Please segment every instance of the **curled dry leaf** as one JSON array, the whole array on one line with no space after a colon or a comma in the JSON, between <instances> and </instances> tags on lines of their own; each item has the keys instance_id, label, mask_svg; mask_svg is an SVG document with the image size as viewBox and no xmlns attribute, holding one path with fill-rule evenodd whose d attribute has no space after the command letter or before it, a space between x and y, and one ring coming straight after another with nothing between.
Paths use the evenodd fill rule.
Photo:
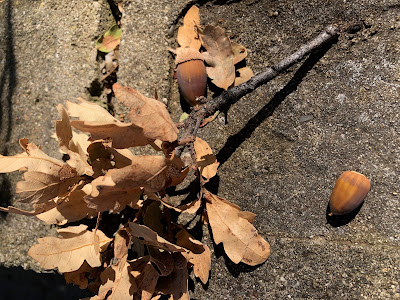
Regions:
<instances>
[{"instance_id":1,"label":"curled dry leaf","mask_svg":"<svg viewBox=\"0 0 400 300\"><path fill-rule=\"evenodd\" d=\"M134 278L130 273L130 264L126 260L121 262L122 265L117 264L106 269L102 272L100 276L102 283L101 287L100 285L98 296L93 297L90 299L96 300L105 299L112 300L110 299L119 300L132 300L133 294L137 291L137 287Z\"/></svg>"},{"instance_id":2,"label":"curled dry leaf","mask_svg":"<svg viewBox=\"0 0 400 300\"><path fill-rule=\"evenodd\" d=\"M156 292L166 295L172 295L172 299L177 300L188 300L190 299L188 291L188 268L180 269L175 268L173 272L168 276L160 277L157 283Z\"/></svg>"},{"instance_id":3,"label":"curled dry leaf","mask_svg":"<svg viewBox=\"0 0 400 300\"><path fill-rule=\"evenodd\" d=\"M38 218L48 224L52 224L63 225L69 222L73 222L78 221L85 218L92 218L98 215L96 209L89 208L87 204L84 200L84 197L90 193L92 189L90 184L86 184L82 189L78 189L73 191L69 194L58 204L53 208L47 211L37 215L37 219Z\"/></svg>"},{"instance_id":4,"label":"curled dry leaf","mask_svg":"<svg viewBox=\"0 0 400 300\"><path fill-rule=\"evenodd\" d=\"M70 116L79 118L79 120L71 120L70 123L74 128L91 134L92 139L97 140L110 138L112 141L112 146L115 148L125 148L148 145L149 140L144 136L143 129L131 123L125 123L121 122L108 113L107 110L96 104L85 101L79 98L80 102L79 104L67 101L66 105Z\"/></svg>"},{"instance_id":5,"label":"curled dry leaf","mask_svg":"<svg viewBox=\"0 0 400 300\"><path fill-rule=\"evenodd\" d=\"M159 278L159 274L153 266L150 261L149 256L145 256L133 261L131 264L131 273L135 280L138 289L134 296L134 300L151 300L158 280Z\"/></svg>"},{"instance_id":6,"label":"curled dry leaf","mask_svg":"<svg viewBox=\"0 0 400 300\"><path fill-rule=\"evenodd\" d=\"M206 141L205 141L200 138L198 136L194 142L194 147L196 155L196 160L198 168L200 173L207 181L216 175L219 164L217 161L216 157L213 153L211 148Z\"/></svg>"},{"instance_id":7,"label":"curled dry leaf","mask_svg":"<svg viewBox=\"0 0 400 300\"><path fill-rule=\"evenodd\" d=\"M26 152L13 156L0 156L0 172L5 173L20 170L29 170L23 175L24 181L17 182L17 192L20 196L20 202L29 202L34 205L35 211L45 210L54 207L54 198L63 196L69 192L75 184L77 184L81 178L76 170L63 162L48 156L38 148L35 144L24 141L23 145Z\"/></svg>"},{"instance_id":8,"label":"curled dry leaf","mask_svg":"<svg viewBox=\"0 0 400 300\"><path fill-rule=\"evenodd\" d=\"M159 139L160 141L173 142L177 140L177 136L178 130L175 124L171 119L166 107L162 102L146 97L134 89L129 87L124 87L116 83L113 86L113 90L118 100L130 109L128 117L133 124L143 129L143 133L148 139L153 140Z\"/></svg>"},{"instance_id":9,"label":"curled dry leaf","mask_svg":"<svg viewBox=\"0 0 400 300\"><path fill-rule=\"evenodd\" d=\"M74 137L67 112L62 104L57 105L57 109L61 117L61 120L56 120L55 124L56 134L58 141L60 150L65 153L69 155L69 159L67 162L70 166L76 169L78 173L88 175L90 176L94 173L87 161L87 152L82 149L80 144L74 140Z\"/></svg>"},{"instance_id":10,"label":"curled dry leaf","mask_svg":"<svg viewBox=\"0 0 400 300\"><path fill-rule=\"evenodd\" d=\"M216 244L223 243L224 249L227 255L233 262L237 264L241 262L253 266L263 263L268 257L270 253L270 245L258 233L254 226L249 221L250 215L241 213L240 208L226 200L210 193L206 205L209 222L212 229L214 240Z\"/></svg>"},{"instance_id":11,"label":"curled dry leaf","mask_svg":"<svg viewBox=\"0 0 400 300\"><path fill-rule=\"evenodd\" d=\"M184 247L190 251L187 255L187 259L189 263L193 264L193 269L195 276L199 278L205 285L207 282L209 277L209 273L211 268L211 254L210 250L207 245L202 244L201 242L193 238L186 230L182 229L176 236L177 240L177 245Z\"/></svg>"},{"instance_id":12,"label":"curled dry leaf","mask_svg":"<svg viewBox=\"0 0 400 300\"><path fill-rule=\"evenodd\" d=\"M206 25L203 30L199 30L199 35L202 45L208 51L203 53L204 58L209 67L207 67L207 75L212 79L212 83L221 88L228 89L234 82L235 76L234 57L230 40L225 34L225 30L219 27L215 27L210 25Z\"/></svg>"},{"instance_id":13,"label":"curled dry leaf","mask_svg":"<svg viewBox=\"0 0 400 300\"><path fill-rule=\"evenodd\" d=\"M185 252L186 250L181 247L171 243L161 237L155 232L146 226L137 224L130 221L129 226L132 231L131 232L132 236L139 238L143 244L150 245L150 246L170 252Z\"/></svg>"},{"instance_id":14,"label":"curled dry leaf","mask_svg":"<svg viewBox=\"0 0 400 300\"><path fill-rule=\"evenodd\" d=\"M252 70L248 67L244 67L237 70L240 76L235 78L235 82L234 85L236 86L243 83L247 81L252 77L254 76L254 74Z\"/></svg>"},{"instance_id":15,"label":"curled dry leaf","mask_svg":"<svg viewBox=\"0 0 400 300\"><path fill-rule=\"evenodd\" d=\"M100 253L96 254L95 247L94 248L95 241L93 231L88 231L86 225L76 226L68 227L59 232L62 238L52 237L38 238L38 244L36 244L29 249L28 254L30 256L39 262L42 268L47 269L51 269L58 268L60 273L74 271L79 269L85 260L91 267L97 267L101 265ZM97 230L96 234L99 238L100 249L103 251L112 240L99 230Z\"/></svg>"},{"instance_id":16,"label":"curled dry leaf","mask_svg":"<svg viewBox=\"0 0 400 300\"><path fill-rule=\"evenodd\" d=\"M117 231L117 232L115 236L114 243L114 257L120 260L124 257L128 255L128 251L130 247L131 241L131 237L126 228L122 228Z\"/></svg>"},{"instance_id":17,"label":"curled dry leaf","mask_svg":"<svg viewBox=\"0 0 400 300\"><path fill-rule=\"evenodd\" d=\"M199 8L193 5L187 12L185 16L183 21L183 25L178 29L177 40L178 44L182 47L186 47L195 49L199 50L201 46L201 43L199 39L198 34L196 29L200 24Z\"/></svg>"},{"instance_id":18,"label":"curled dry leaf","mask_svg":"<svg viewBox=\"0 0 400 300\"><path fill-rule=\"evenodd\" d=\"M67 284L72 283L79 286L80 289L86 289L88 286L88 282L87 273L94 269L88 265L85 261L79 269L75 271L69 272L65 272L64 275Z\"/></svg>"}]
</instances>

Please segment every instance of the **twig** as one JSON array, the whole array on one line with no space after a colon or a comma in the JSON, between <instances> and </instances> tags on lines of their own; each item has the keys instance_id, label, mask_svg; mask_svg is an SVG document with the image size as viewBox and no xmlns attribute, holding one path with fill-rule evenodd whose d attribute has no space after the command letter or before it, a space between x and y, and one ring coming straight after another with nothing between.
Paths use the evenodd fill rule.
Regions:
<instances>
[{"instance_id":1,"label":"twig","mask_svg":"<svg viewBox=\"0 0 400 300\"><path fill-rule=\"evenodd\" d=\"M199 127L198 124L201 124L204 119L212 115L217 111L227 109L231 105L237 102L244 96L255 90L258 87L267 83L296 63L299 62L312 52L339 36L339 31L336 26L330 25L323 30L319 35L308 43L304 45L298 50L275 65L269 68L264 72L254 76L246 82L222 92L220 95L201 105L190 113L189 117L185 120L183 126L186 130L182 138L185 139L190 136L195 137ZM180 156L186 146L187 145L183 145L176 149L175 155Z\"/></svg>"}]
</instances>

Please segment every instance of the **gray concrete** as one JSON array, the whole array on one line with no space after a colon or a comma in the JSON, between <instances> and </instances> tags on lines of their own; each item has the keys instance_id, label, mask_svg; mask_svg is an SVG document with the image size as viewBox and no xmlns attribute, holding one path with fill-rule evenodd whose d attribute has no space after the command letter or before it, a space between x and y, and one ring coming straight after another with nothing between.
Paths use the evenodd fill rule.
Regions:
<instances>
[{"instance_id":1,"label":"gray concrete","mask_svg":"<svg viewBox=\"0 0 400 300\"><path fill-rule=\"evenodd\" d=\"M219 179L213 185L221 196L258 215L254 225L271 244L271 257L262 265L254 268L233 265L223 253L222 247L213 245L205 226L203 239L211 246L213 261L210 281L206 289L195 280L193 299L390 299L400 298L400 217L400 158L400 60L400 22L398 1L378 0L331 1L323 0L301 1L199 1L202 23L218 24L227 29L232 39L246 46L250 52L246 63L257 73L294 51L303 43L315 36L328 24L337 24L343 31L337 43L294 67L288 72L244 98L230 109L226 125L222 116L199 133L211 144L220 162ZM6 43L1 43L1 76L7 75L1 96L3 110L2 139L11 128L11 134L5 139L15 145L18 137L27 136L42 145L43 149L56 150L46 133L56 115L55 104L80 95L96 76L94 69L96 62L92 49L99 25L107 15L91 1L76 1L75 5L62 1L26 1L13 2L12 36L4 25L0 36L13 38L12 57ZM120 51L119 81L151 96L156 85L161 98L166 98L175 121L181 112L177 87L173 79L173 60L165 49L177 45L167 32L184 14L187 1L146 1L125 1L125 14L122 20L123 38ZM337 177L345 170L357 170L371 179L372 188L361 210L349 223L336 227L327 223L326 208L331 190ZM2 222L0 233L0 263L5 266L18 265L36 269L25 254L35 238L49 230L32 219L8 215ZM6 95L11 74L18 80L12 85L11 96ZM6 15L7 0L0 4L1 17ZM12 104L12 128L5 124ZM63 16L52 22L50 17L61 12ZM8 153L13 155L17 149L9 144ZM78 43L80 51L74 52L73 43ZM56 53L66 58L57 60ZM37 20L33 26L28 20Z\"/></svg>"}]
</instances>

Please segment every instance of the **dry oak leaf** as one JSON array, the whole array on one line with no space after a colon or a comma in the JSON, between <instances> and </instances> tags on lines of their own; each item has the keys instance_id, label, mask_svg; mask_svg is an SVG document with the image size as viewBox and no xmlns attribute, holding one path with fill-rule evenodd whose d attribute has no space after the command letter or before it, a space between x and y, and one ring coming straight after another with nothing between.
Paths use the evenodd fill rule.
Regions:
<instances>
[{"instance_id":1,"label":"dry oak leaf","mask_svg":"<svg viewBox=\"0 0 400 300\"><path fill-rule=\"evenodd\" d=\"M237 77L236 76L234 85L236 86L243 83L247 81L252 77L254 76L254 74L252 70L248 67L244 67L237 70L240 76Z\"/></svg>"},{"instance_id":2,"label":"dry oak leaf","mask_svg":"<svg viewBox=\"0 0 400 300\"><path fill-rule=\"evenodd\" d=\"M234 65L235 65L247 57L247 49L243 46L235 42L231 42L232 49L234 57L233 60Z\"/></svg>"},{"instance_id":3,"label":"dry oak leaf","mask_svg":"<svg viewBox=\"0 0 400 300\"><path fill-rule=\"evenodd\" d=\"M248 221L249 214L241 214L240 208L226 200L210 193L206 203L208 217L215 243L218 244L222 242L227 256L236 264L241 262L253 266L263 263L268 257L270 253L270 245L258 233L255 227Z\"/></svg>"},{"instance_id":4,"label":"dry oak leaf","mask_svg":"<svg viewBox=\"0 0 400 300\"><path fill-rule=\"evenodd\" d=\"M188 271L187 267L182 269L176 269L168 276L163 277L159 277L156 287L156 292L166 295L172 295L173 300L190 300L188 289Z\"/></svg>"},{"instance_id":5,"label":"dry oak leaf","mask_svg":"<svg viewBox=\"0 0 400 300\"><path fill-rule=\"evenodd\" d=\"M187 170L181 170L184 176L182 176L175 171L179 170L180 164L174 159L170 160L161 156L145 156L133 156L131 165L118 169L112 169L107 171L106 175L99 177L92 181L93 189L92 196L96 197L100 194L100 190L103 192L107 190L122 191L129 191L141 187L150 192L157 192L173 184L177 184L181 182L187 174Z\"/></svg>"},{"instance_id":6,"label":"dry oak leaf","mask_svg":"<svg viewBox=\"0 0 400 300\"><path fill-rule=\"evenodd\" d=\"M138 291L134 295L134 300L151 300L158 280L159 278L159 274L153 266L150 261L148 256L142 257L138 259L131 262L131 270L132 268L131 274L135 279L138 289Z\"/></svg>"},{"instance_id":7,"label":"dry oak leaf","mask_svg":"<svg viewBox=\"0 0 400 300\"><path fill-rule=\"evenodd\" d=\"M193 270L196 277L200 278L203 284L206 284L208 280L211 267L211 254L210 250L208 246L193 238L186 230L182 229L182 230L178 232L176 236L177 240L177 245L181 246L190 251L187 255L187 259L189 263L193 264Z\"/></svg>"},{"instance_id":8,"label":"dry oak leaf","mask_svg":"<svg viewBox=\"0 0 400 300\"><path fill-rule=\"evenodd\" d=\"M200 138L198 136L194 142L194 147L196 155L196 160L199 171L202 176L207 179L207 181L216 175L219 164L216 157L213 153L211 148L206 141L205 141Z\"/></svg>"},{"instance_id":9,"label":"dry oak leaf","mask_svg":"<svg viewBox=\"0 0 400 300\"><path fill-rule=\"evenodd\" d=\"M120 260L127 255L128 255L128 251L130 247L131 241L131 237L126 228L122 228L117 231L117 232L115 236L114 243L114 257Z\"/></svg>"},{"instance_id":10,"label":"dry oak leaf","mask_svg":"<svg viewBox=\"0 0 400 300\"><path fill-rule=\"evenodd\" d=\"M119 264L109 267L101 273L100 277L103 284L100 286L98 296L91 297L91 299L96 300L101 300L105 299L110 300L112 299L117 300L131 300L134 294L137 290L136 282L135 282L134 278L130 273L131 269L130 267L130 263L125 260L121 262L121 267Z\"/></svg>"},{"instance_id":11,"label":"dry oak leaf","mask_svg":"<svg viewBox=\"0 0 400 300\"><path fill-rule=\"evenodd\" d=\"M187 12L184 18L182 26L178 28L177 39L178 44L182 47L186 47L191 48L198 50L200 49L201 45L196 28L200 25L199 7L192 6Z\"/></svg>"},{"instance_id":12,"label":"dry oak leaf","mask_svg":"<svg viewBox=\"0 0 400 300\"><path fill-rule=\"evenodd\" d=\"M54 207L54 201L50 201L56 197L62 196L69 192L72 188L81 178L75 169L61 161L50 157L40 150L36 145L25 140L21 140L21 144L25 150L25 153L14 155L16 156L4 156L0 155L0 173L6 173L16 171L27 170L29 171L24 173L24 180L17 183L17 192L20 196L20 202L29 202L34 205L35 210L45 210L49 207Z\"/></svg>"},{"instance_id":13,"label":"dry oak leaf","mask_svg":"<svg viewBox=\"0 0 400 300\"><path fill-rule=\"evenodd\" d=\"M88 102L82 99L77 99L81 102L77 104L69 101L65 102L70 116L79 118L79 120L71 120L70 125L79 130L90 133L93 140L106 139L110 138L112 141L112 146L115 148L125 148L148 145L149 141L143 134L143 129L131 123L125 123L121 122L108 113L107 110L96 104Z\"/></svg>"},{"instance_id":14,"label":"dry oak leaf","mask_svg":"<svg viewBox=\"0 0 400 300\"><path fill-rule=\"evenodd\" d=\"M87 273L94 269L93 268L89 266L85 261L80 268L78 270L70 272L65 272L64 274L65 280L67 284L72 283L79 286L80 289L86 289L88 286L88 278Z\"/></svg>"},{"instance_id":15,"label":"dry oak leaf","mask_svg":"<svg viewBox=\"0 0 400 300\"><path fill-rule=\"evenodd\" d=\"M101 188L104 186L93 186L92 194L84 196L84 200L89 209L93 209L98 212L109 211L113 213L117 213L120 212L127 206L137 209L139 206L140 195L142 194L142 190L139 188L135 188L127 190L115 189L110 188L110 186L105 186L105 189ZM96 184L93 180L91 184ZM100 176L96 181L101 178ZM97 196L93 196L94 193Z\"/></svg>"},{"instance_id":16,"label":"dry oak leaf","mask_svg":"<svg viewBox=\"0 0 400 300\"><path fill-rule=\"evenodd\" d=\"M82 189L78 189L73 191L69 194L55 207L47 211L37 215L36 217L48 224L52 224L63 225L70 222L78 221L85 218L92 218L98 215L96 210L88 207L87 203L83 200L85 196L91 193L92 189L91 185L87 183Z\"/></svg>"},{"instance_id":17,"label":"dry oak leaf","mask_svg":"<svg viewBox=\"0 0 400 300\"><path fill-rule=\"evenodd\" d=\"M165 105L160 101L146 97L131 87L124 87L116 83L113 86L113 90L117 99L130 109L130 113L128 115L129 120L135 125L143 129L143 133L148 139L153 140L159 139L160 141L173 142L177 140L178 129L172 120Z\"/></svg>"},{"instance_id":18,"label":"dry oak leaf","mask_svg":"<svg viewBox=\"0 0 400 300\"><path fill-rule=\"evenodd\" d=\"M39 262L42 268L47 269L51 269L58 268L59 272L71 272L79 269L85 261L92 267L96 267L101 266L101 262L100 253L96 253L95 246L95 239L93 231L88 231L86 225L82 225L78 226L73 226L58 230L60 234L61 238L53 237L46 237L37 239L39 243L34 245L29 250L27 254ZM112 240L99 230L95 231L99 239L100 249L103 251Z\"/></svg>"},{"instance_id":19,"label":"dry oak leaf","mask_svg":"<svg viewBox=\"0 0 400 300\"><path fill-rule=\"evenodd\" d=\"M79 174L85 174L90 176L94 173L87 161L88 158L87 153L81 146L78 142L74 140L74 137L67 112L62 104L57 105L57 109L61 117L61 120L56 120L55 124L56 134L58 141L60 150L65 153L69 155L68 164L72 167L76 169Z\"/></svg>"},{"instance_id":20,"label":"dry oak leaf","mask_svg":"<svg viewBox=\"0 0 400 300\"><path fill-rule=\"evenodd\" d=\"M199 30L199 34L203 47L208 51L202 53L205 60L209 67L206 68L208 77L212 78L212 83L221 88L227 90L234 82L235 77L234 56L230 40L225 34L225 30L219 27L215 27L207 24L203 29Z\"/></svg>"},{"instance_id":21,"label":"dry oak leaf","mask_svg":"<svg viewBox=\"0 0 400 300\"><path fill-rule=\"evenodd\" d=\"M130 221L129 226L131 230L131 235L140 239L143 244L149 245L155 248L161 249L170 252L185 252L185 249L169 242L160 236L155 232L146 226L137 224Z\"/></svg>"}]
</instances>

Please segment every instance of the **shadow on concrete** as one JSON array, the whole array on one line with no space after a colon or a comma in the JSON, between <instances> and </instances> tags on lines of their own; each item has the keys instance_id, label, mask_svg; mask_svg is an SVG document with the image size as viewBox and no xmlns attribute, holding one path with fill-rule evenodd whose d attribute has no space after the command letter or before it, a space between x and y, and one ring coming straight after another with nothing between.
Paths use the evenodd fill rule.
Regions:
<instances>
[{"instance_id":1,"label":"shadow on concrete","mask_svg":"<svg viewBox=\"0 0 400 300\"><path fill-rule=\"evenodd\" d=\"M347 224L353 220L359 212L364 203L364 200L356 209L351 212L344 215L329 215L331 211L330 210L329 203L328 203L326 211L326 217L327 223L333 227L339 227Z\"/></svg>"},{"instance_id":2,"label":"shadow on concrete","mask_svg":"<svg viewBox=\"0 0 400 300\"><path fill-rule=\"evenodd\" d=\"M332 43L330 43L310 55L296 72L290 81L278 92L274 96L269 102L256 113L240 131L228 138L224 146L222 147L217 155L217 159L220 165L224 164L246 139L250 137L257 127L263 123L266 119L272 115L277 107L285 100L287 96L294 92L307 74L326 53L331 47Z\"/></svg>"},{"instance_id":3,"label":"shadow on concrete","mask_svg":"<svg viewBox=\"0 0 400 300\"><path fill-rule=\"evenodd\" d=\"M63 275L52 273L37 273L31 270L25 270L21 267L13 268L0 267L0 281L1 299L14 300L55 300L65 300L80 299L86 297L93 296L92 292L85 290L80 290L79 287L66 284Z\"/></svg>"},{"instance_id":4,"label":"shadow on concrete","mask_svg":"<svg viewBox=\"0 0 400 300\"><path fill-rule=\"evenodd\" d=\"M12 99L17 82L16 63L14 52L13 24L12 19L12 0L7 0L6 4L5 2L3 25L5 29L5 35L3 38L2 42L5 46L5 63L0 76L0 136L1 140L0 153L4 155L8 155L8 145L11 136L13 112L12 107ZM10 205L11 193L11 185L9 179L5 174L0 177L0 206L6 206ZM7 213L1 212L0 217L3 218Z\"/></svg>"}]
</instances>

